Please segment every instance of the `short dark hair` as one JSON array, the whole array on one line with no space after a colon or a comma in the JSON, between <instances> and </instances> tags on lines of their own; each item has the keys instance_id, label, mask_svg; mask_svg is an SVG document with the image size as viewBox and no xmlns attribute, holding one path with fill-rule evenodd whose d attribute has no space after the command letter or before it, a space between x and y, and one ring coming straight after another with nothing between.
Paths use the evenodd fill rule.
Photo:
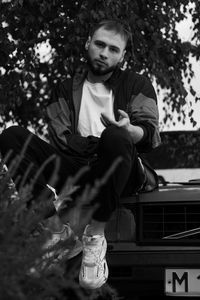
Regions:
<instances>
[{"instance_id":1,"label":"short dark hair","mask_svg":"<svg viewBox=\"0 0 200 300\"><path fill-rule=\"evenodd\" d=\"M114 19L105 19L96 24L93 24L93 25L90 30L89 35L92 37L96 31L100 28L103 28L107 30L114 31L122 36L127 44L129 40L130 38L131 40L131 35L130 26L123 21L122 20Z\"/></svg>"}]
</instances>

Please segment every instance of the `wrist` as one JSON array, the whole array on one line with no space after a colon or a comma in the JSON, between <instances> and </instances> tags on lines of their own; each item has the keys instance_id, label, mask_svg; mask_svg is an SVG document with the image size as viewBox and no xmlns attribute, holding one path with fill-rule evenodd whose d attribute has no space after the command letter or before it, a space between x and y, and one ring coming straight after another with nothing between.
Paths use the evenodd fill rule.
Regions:
<instances>
[{"instance_id":1,"label":"wrist","mask_svg":"<svg viewBox=\"0 0 200 300\"><path fill-rule=\"evenodd\" d=\"M127 129L131 136L135 144L139 142L143 137L144 135L144 131L142 127L130 124L129 125L127 128Z\"/></svg>"}]
</instances>

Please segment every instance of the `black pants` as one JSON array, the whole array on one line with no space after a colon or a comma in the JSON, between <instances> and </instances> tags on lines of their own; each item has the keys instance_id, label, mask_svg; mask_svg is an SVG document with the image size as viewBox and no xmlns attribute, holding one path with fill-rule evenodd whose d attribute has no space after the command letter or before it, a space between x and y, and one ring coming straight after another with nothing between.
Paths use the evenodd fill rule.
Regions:
<instances>
[{"instance_id":1,"label":"black pants","mask_svg":"<svg viewBox=\"0 0 200 300\"><path fill-rule=\"evenodd\" d=\"M120 197L123 193L131 193L138 184L137 179L137 170L138 164L136 148L128 132L124 129L111 126L105 129L102 134L100 140L98 157L91 160L75 155L64 155L51 145L22 127L16 126L12 126L2 132L0 136L0 151L3 157L12 149L12 154L8 161L8 165L16 155L20 153L29 136L31 135L30 141L19 165L16 173L13 179L20 178L22 179L29 166L32 165L26 180L28 182L33 178L43 163L53 155L60 158L60 162L57 175L58 180L54 183L54 187L59 194L68 177L77 174L78 171L85 166L89 166L89 170L78 180L77 184L83 187L87 184L93 184L96 179L102 178L116 159L119 157L123 158L105 184L101 187L99 192L95 197L93 201L99 204L97 209L94 213L93 218L99 221L107 221L117 205ZM44 189L49 181L52 174L55 169L55 159L52 159L45 167L34 185L33 196L37 196ZM20 180L16 180L17 187L20 187Z\"/></svg>"}]
</instances>

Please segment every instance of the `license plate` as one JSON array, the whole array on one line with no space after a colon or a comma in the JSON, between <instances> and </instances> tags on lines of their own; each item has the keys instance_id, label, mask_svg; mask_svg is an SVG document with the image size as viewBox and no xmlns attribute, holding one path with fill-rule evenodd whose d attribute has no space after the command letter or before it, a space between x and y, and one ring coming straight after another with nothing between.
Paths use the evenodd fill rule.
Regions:
<instances>
[{"instance_id":1,"label":"license plate","mask_svg":"<svg viewBox=\"0 0 200 300\"><path fill-rule=\"evenodd\" d=\"M165 294L169 296L200 296L200 269L166 269L165 272Z\"/></svg>"}]
</instances>

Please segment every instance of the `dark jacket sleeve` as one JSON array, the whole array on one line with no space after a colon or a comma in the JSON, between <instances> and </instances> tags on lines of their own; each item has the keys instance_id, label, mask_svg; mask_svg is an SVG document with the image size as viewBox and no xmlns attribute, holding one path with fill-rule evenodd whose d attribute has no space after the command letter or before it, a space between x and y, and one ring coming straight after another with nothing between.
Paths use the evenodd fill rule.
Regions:
<instances>
[{"instance_id":1,"label":"dark jacket sleeve","mask_svg":"<svg viewBox=\"0 0 200 300\"><path fill-rule=\"evenodd\" d=\"M160 144L159 123L159 115L158 111L156 94L154 89L150 81L146 77L137 74L137 76L132 90L132 94L128 109L128 111L130 118L131 124L141 126L144 131L144 135L141 141L137 145L139 152L147 152L156 147Z\"/></svg>"}]
</instances>

